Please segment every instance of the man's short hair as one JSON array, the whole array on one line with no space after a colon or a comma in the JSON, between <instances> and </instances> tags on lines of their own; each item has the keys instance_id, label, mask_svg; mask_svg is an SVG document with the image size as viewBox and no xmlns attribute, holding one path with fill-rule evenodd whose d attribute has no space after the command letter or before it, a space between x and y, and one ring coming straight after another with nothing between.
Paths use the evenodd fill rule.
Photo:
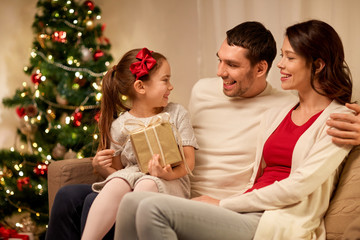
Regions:
<instances>
[{"instance_id":1,"label":"man's short hair","mask_svg":"<svg viewBox=\"0 0 360 240\"><path fill-rule=\"evenodd\" d=\"M267 61L268 67L267 73L270 69L275 58L277 50L276 47L276 42L273 36L269 30L265 28L263 24L258 22L252 21L242 23L231 29L226 32L227 36L227 42L229 46L238 46L243 48L248 49L248 53L246 57L248 58L252 66L263 60Z\"/></svg>"}]
</instances>

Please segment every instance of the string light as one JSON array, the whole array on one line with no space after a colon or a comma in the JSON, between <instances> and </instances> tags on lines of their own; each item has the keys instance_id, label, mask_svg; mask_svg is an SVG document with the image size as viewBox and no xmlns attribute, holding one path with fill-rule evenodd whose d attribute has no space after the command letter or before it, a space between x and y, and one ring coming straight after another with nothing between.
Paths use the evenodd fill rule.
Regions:
<instances>
[{"instance_id":1,"label":"string light","mask_svg":"<svg viewBox=\"0 0 360 240\"><path fill-rule=\"evenodd\" d=\"M38 54L34 51L36 50L32 50L32 52L30 54L32 58L35 58L37 55Z\"/></svg>"},{"instance_id":2,"label":"string light","mask_svg":"<svg viewBox=\"0 0 360 240\"><path fill-rule=\"evenodd\" d=\"M102 96L102 94L101 93L97 93L96 96L96 100L99 101L101 100Z\"/></svg>"},{"instance_id":3,"label":"string light","mask_svg":"<svg viewBox=\"0 0 360 240\"><path fill-rule=\"evenodd\" d=\"M20 168L18 164L15 164L14 167L15 170L20 171Z\"/></svg>"}]
</instances>

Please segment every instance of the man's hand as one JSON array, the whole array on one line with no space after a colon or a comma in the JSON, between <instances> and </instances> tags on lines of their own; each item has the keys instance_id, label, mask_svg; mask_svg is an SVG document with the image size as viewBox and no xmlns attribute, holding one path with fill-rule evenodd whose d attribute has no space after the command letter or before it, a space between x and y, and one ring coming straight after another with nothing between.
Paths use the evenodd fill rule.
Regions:
<instances>
[{"instance_id":1,"label":"man's hand","mask_svg":"<svg viewBox=\"0 0 360 240\"><path fill-rule=\"evenodd\" d=\"M347 102L346 107L347 107L355 112L355 115L348 114L334 113L330 115L331 119L327 121L327 125L331 127L327 132L329 135L333 137L333 142L337 144L341 144L360 145L360 106L357 104L348 104Z\"/></svg>"},{"instance_id":2,"label":"man's hand","mask_svg":"<svg viewBox=\"0 0 360 240\"><path fill-rule=\"evenodd\" d=\"M202 195L204 196L200 196L198 197L192 198L192 200L201 202L208 203L214 205L219 206L220 200L209 197L210 196Z\"/></svg>"}]
</instances>

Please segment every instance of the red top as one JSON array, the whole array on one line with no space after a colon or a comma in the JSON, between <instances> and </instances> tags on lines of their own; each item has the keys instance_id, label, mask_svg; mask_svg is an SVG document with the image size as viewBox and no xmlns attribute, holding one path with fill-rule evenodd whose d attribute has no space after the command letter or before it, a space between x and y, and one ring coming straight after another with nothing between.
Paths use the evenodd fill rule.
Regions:
<instances>
[{"instance_id":1,"label":"red top","mask_svg":"<svg viewBox=\"0 0 360 240\"><path fill-rule=\"evenodd\" d=\"M291 169L292 155L295 145L300 137L311 125L318 117L322 111L316 114L310 118L307 122L300 126L297 125L292 121L291 116L292 112L297 106L292 109L289 112L278 127L266 141L263 150L263 156L266 166L263 171L263 173L255 182L252 188L249 189L245 192L249 192L254 189L258 189L274 183L275 181L279 181L288 177Z\"/></svg>"}]
</instances>

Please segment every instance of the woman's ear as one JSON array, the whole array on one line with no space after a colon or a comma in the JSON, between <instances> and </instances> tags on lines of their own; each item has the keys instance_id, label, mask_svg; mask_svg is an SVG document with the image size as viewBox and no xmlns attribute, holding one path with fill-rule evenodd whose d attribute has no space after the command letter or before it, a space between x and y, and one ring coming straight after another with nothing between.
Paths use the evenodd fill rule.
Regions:
<instances>
[{"instance_id":1,"label":"woman's ear","mask_svg":"<svg viewBox=\"0 0 360 240\"><path fill-rule=\"evenodd\" d=\"M321 72L325 66L325 62L320 58L316 59L314 62L315 70L315 74L317 74Z\"/></svg>"},{"instance_id":2,"label":"woman's ear","mask_svg":"<svg viewBox=\"0 0 360 240\"><path fill-rule=\"evenodd\" d=\"M133 85L134 87L135 92L140 94L144 94L145 92L145 90L143 82L140 80L136 80Z\"/></svg>"},{"instance_id":3,"label":"woman's ear","mask_svg":"<svg viewBox=\"0 0 360 240\"><path fill-rule=\"evenodd\" d=\"M268 63L264 60L263 60L258 63L257 64L257 76L260 77L263 75L266 75L268 67Z\"/></svg>"}]
</instances>

